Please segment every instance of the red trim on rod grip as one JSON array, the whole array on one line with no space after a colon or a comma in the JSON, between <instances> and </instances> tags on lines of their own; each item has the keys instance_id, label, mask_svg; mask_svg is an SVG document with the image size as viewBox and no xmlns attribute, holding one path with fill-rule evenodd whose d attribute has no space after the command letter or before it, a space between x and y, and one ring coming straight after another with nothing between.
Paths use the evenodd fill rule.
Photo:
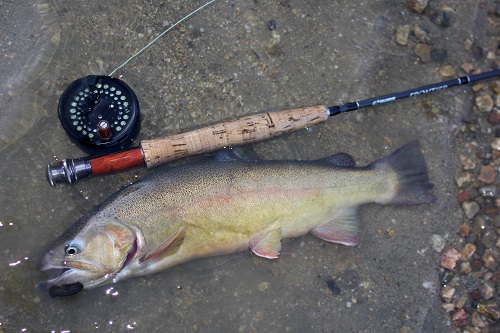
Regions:
<instances>
[{"instance_id":1,"label":"red trim on rod grip","mask_svg":"<svg viewBox=\"0 0 500 333\"><path fill-rule=\"evenodd\" d=\"M134 149L115 153L91 159L90 158L91 169L93 175L108 173L113 172L124 170L129 168L137 166L144 165L144 160L142 150L140 147Z\"/></svg>"}]
</instances>

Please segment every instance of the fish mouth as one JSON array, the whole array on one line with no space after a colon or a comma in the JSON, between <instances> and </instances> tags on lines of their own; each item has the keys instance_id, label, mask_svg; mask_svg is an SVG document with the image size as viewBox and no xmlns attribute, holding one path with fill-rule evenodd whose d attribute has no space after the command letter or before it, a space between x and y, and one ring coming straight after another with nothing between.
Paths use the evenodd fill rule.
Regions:
<instances>
[{"instance_id":1,"label":"fish mouth","mask_svg":"<svg viewBox=\"0 0 500 333\"><path fill-rule=\"evenodd\" d=\"M64 279L65 274L71 270L71 268L66 268L63 267L59 268L48 268L43 270L44 273L50 276L54 277L44 282L39 282L38 287L44 290L48 290L51 297L70 296L75 294L84 289L83 284L78 281L73 283L64 283L60 285L56 285L57 279Z\"/></svg>"},{"instance_id":2,"label":"fish mouth","mask_svg":"<svg viewBox=\"0 0 500 333\"><path fill-rule=\"evenodd\" d=\"M79 272L77 271L84 272L75 266L82 266L78 265L72 266L69 262L65 262L65 265L58 265L48 264L38 269L50 277L46 282L41 282L37 285L42 289L48 289L53 286L57 284L63 284L70 281L73 276Z\"/></svg>"},{"instance_id":3,"label":"fish mouth","mask_svg":"<svg viewBox=\"0 0 500 333\"><path fill-rule=\"evenodd\" d=\"M113 277L110 273L100 277L95 275L95 272L91 272L81 269L73 267L52 265L44 267L41 271L50 276L49 279L38 283L38 287L43 290L47 290L51 297L71 296L78 293L84 289L88 289L94 286L98 286ZM80 262L75 265L81 267Z\"/></svg>"}]
</instances>

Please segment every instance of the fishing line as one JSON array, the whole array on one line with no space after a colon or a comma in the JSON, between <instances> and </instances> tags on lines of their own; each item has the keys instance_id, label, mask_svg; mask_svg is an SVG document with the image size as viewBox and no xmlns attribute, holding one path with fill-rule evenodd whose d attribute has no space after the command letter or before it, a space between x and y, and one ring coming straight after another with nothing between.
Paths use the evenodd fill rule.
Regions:
<instances>
[{"instance_id":1,"label":"fishing line","mask_svg":"<svg viewBox=\"0 0 500 333\"><path fill-rule=\"evenodd\" d=\"M63 159L55 164L47 166L46 178L52 186L64 182L71 184L86 177L124 170L142 165L152 168L180 158L212 152L224 148L261 141L322 123L330 117L344 113L433 92L494 77L500 76L500 68L486 72L457 78L416 88L358 101L332 106L316 105L250 115L187 132L165 137L141 141L138 147L129 148L139 130L140 124L139 104L137 98L131 88L124 82L111 76L149 47L172 28L217 0L210 0L169 27L107 76L89 75L70 84L61 97L59 105L59 117L63 126L72 140L78 143L81 148L93 155L76 159Z\"/></svg>"},{"instance_id":2,"label":"fishing line","mask_svg":"<svg viewBox=\"0 0 500 333\"><path fill-rule=\"evenodd\" d=\"M151 41L114 70L108 76L102 75L90 75L73 81L64 91L59 100L58 113L61 124L72 141L85 151L92 154L98 153L108 153L128 148L140 131L140 111L138 98L130 87L124 81L111 76L147 49L160 38L175 27L217 0L210 0L167 28Z\"/></svg>"},{"instance_id":3,"label":"fishing line","mask_svg":"<svg viewBox=\"0 0 500 333\"><path fill-rule=\"evenodd\" d=\"M190 13L169 27L160 34L149 43L133 55L122 64L112 71L108 76L112 76L115 72L123 67L149 47L153 44L166 33L171 30L176 26L196 13L206 7L212 3L216 1L217 0L211 0Z\"/></svg>"}]
</instances>

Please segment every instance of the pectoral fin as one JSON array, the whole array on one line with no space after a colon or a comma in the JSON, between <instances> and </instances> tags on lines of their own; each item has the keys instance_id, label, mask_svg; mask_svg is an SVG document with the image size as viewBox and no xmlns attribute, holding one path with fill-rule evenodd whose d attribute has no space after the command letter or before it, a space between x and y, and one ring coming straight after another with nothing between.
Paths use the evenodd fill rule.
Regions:
<instances>
[{"instance_id":1,"label":"pectoral fin","mask_svg":"<svg viewBox=\"0 0 500 333\"><path fill-rule=\"evenodd\" d=\"M140 261L143 262L155 258L168 256L174 254L178 250L184 239L186 233L184 225L182 227L163 243L156 248L156 249L140 258Z\"/></svg>"},{"instance_id":2,"label":"pectoral fin","mask_svg":"<svg viewBox=\"0 0 500 333\"><path fill-rule=\"evenodd\" d=\"M355 246L359 244L361 238L357 213L356 208L348 208L344 209L330 221L319 226L310 231L315 236L329 242L339 243L350 246Z\"/></svg>"},{"instance_id":3,"label":"pectoral fin","mask_svg":"<svg viewBox=\"0 0 500 333\"><path fill-rule=\"evenodd\" d=\"M264 231L256 233L250 242L250 247L253 253L261 257L272 259L277 259L281 249L281 241L282 235L280 226L268 231Z\"/></svg>"}]
</instances>

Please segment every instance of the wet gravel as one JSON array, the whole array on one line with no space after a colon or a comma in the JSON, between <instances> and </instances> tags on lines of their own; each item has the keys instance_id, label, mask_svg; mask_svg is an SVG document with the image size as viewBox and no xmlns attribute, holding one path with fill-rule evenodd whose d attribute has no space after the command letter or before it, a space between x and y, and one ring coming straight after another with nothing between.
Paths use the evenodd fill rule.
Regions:
<instances>
[{"instance_id":1,"label":"wet gravel","mask_svg":"<svg viewBox=\"0 0 500 333\"><path fill-rule=\"evenodd\" d=\"M500 168L500 79L478 83L472 87L475 96L473 109L464 111L463 124L456 133L457 148L460 153L459 159L462 169L456 176L456 198L462 209L462 218L457 223L457 228L446 236L434 235L431 240L432 248L441 253L441 287L440 294L443 308L449 313L451 324L462 332L500 332L500 309L499 305L500 277L498 266L500 262ZM408 37L414 35L419 41L413 51L424 63L446 57L446 50L431 47L427 34L418 26L405 25L398 28L393 39L400 45L408 45ZM451 77L456 75L471 74L499 67L500 63L498 57L500 50L475 50L472 42L465 38L463 47L470 52L479 52L485 55L483 64L477 65L465 63L457 71L451 66L441 66L438 71L442 77ZM443 5L432 14L432 22L446 28L453 19L453 9ZM489 24L497 30L500 23L500 3L491 4L488 19ZM409 5L411 9L420 14L424 14L429 1L410 0Z\"/></svg>"},{"instance_id":2,"label":"wet gravel","mask_svg":"<svg viewBox=\"0 0 500 333\"><path fill-rule=\"evenodd\" d=\"M432 239L433 249L442 251L440 264L441 274L441 286L440 295L443 302L441 306L449 313L451 324L462 332L500 332L500 273L498 267L500 260L500 88L500 80L496 79L474 85L474 109L464 111L463 125L456 133L456 143L460 156L461 172L455 176L457 204L461 205L462 215L455 230L451 230L449 235L441 236L436 234ZM498 50L482 50L486 54L485 61L481 65L484 69L497 68L500 64L498 59ZM498 28L500 21L499 12L492 10L488 19L490 24ZM459 72L472 73L480 70L469 64L463 64ZM466 42L463 47L468 47Z\"/></svg>"},{"instance_id":3,"label":"wet gravel","mask_svg":"<svg viewBox=\"0 0 500 333\"><path fill-rule=\"evenodd\" d=\"M461 149L460 162L463 170L456 177L457 190L456 197L462 208L463 216L455 231L454 229L448 239L449 245L444 248L441 258L442 277L441 281L442 287L440 294L443 301L442 307L449 313L453 326L462 328L464 332L500 332L499 320L500 316L499 299L500 275L497 267L500 260L500 199L499 195L500 179L498 175L500 163L500 147L496 145L500 133L497 121L491 121L495 114L499 112L500 80L480 84L476 88L476 101L473 112L476 117L476 121L466 122L457 134L457 144ZM433 240L433 246L439 248L442 243L441 236L436 236ZM482 101L490 99L498 101L486 108Z\"/></svg>"}]
</instances>

